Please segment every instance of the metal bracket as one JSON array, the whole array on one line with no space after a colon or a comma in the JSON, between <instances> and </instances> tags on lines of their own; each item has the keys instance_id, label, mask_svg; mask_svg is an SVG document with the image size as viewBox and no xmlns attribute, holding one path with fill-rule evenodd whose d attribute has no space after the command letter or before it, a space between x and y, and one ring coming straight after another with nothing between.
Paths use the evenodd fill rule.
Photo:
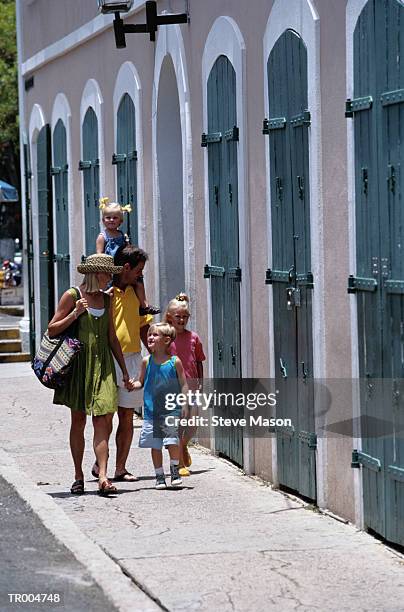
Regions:
<instances>
[{"instance_id":1,"label":"metal bracket","mask_svg":"<svg viewBox=\"0 0 404 612\"><path fill-rule=\"evenodd\" d=\"M219 277L224 277L225 273L225 269L224 267L216 266L211 266L207 264L204 267L204 278Z\"/></svg>"},{"instance_id":2,"label":"metal bracket","mask_svg":"<svg viewBox=\"0 0 404 612\"><path fill-rule=\"evenodd\" d=\"M210 144L214 143L218 143L222 141L222 133L220 132L214 132L210 133L203 133L201 137L201 145L202 147L206 147Z\"/></svg>"},{"instance_id":3,"label":"metal bracket","mask_svg":"<svg viewBox=\"0 0 404 612\"><path fill-rule=\"evenodd\" d=\"M274 282L287 283L289 282L289 271L274 270L269 268L266 270L265 283L266 284L273 284Z\"/></svg>"},{"instance_id":4,"label":"metal bracket","mask_svg":"<svg viewBox=\"0 0 404 612\"><path fill-rule=\"evenodd\" d=\"M79 161L78 170L80 171L91 168L92 164L92 161L86 160L81 160Z\"/></svg>"},{"instance_id":5,"label":"metal bracket","mask_svg":"<svg viewBox=\"0 0 404 612\"><path fill-rule=\"evenodd\" d=\"M348 278L348 284L347 293L351 294L361 291L376 292L378 284L376 279L372 278L358 277L351 275Z\"/></svg>"},{"instance_id":6,"label":"metal bracket","mask_svg":"<svg viewBox=\"0 0 404 612\"><path fill-rule=\"evenodd\" d=\"M404 89L398 89L400 90L396 90L382 93L380 97L381 102L383 107L387 106L404 102Z\"/></svg>"},{"instance_id":7,"label":"metal bracket","mask_svg":"<svg viewBox=\"0 0 404 612\"><path fill-rule=\"evenodd\" d=\"M367 110L371 108L373 103L373 99L371 95L363 97L352 99L347 98L345 108L345 118L352 118L355 112L358 112L363 110Z\"/></svg>"},{"instance_id":8,"label":"metal bracket","mask_svg":"<svg viewBox=\"0 0 404 612\"><path fill-rule=\"evenodd\" d=\"M238 282L241 282L242 276L240 267L234 267L228 269L228 277L233 279Z\"/></svg>"},{"instance_id":9,"label":"metal bracket","mask_svg":"<svg viewBox=\"0 0 404 612\"><path fill-rule=\"evenodd\" d=\"M291 127L295 128L304 126L308 126L311 125L311 116L309 111L305 110L304 112L291 118L290 121Z\"/></svg>"},{"instance_id":10,"label":"metal bracket","mask_svg":"<svg viewBox=\"0 0 404 612\"><path fill-rule=\"evenodd\" d=\"M298 438L304 443L306 443L311 450L316 450L317 448L317 436L315 432L300 431L298 435Z\"/></svg>"},{"instance_id":11,"label":"metal bracket","mask_svg":"<svg viewBox=\"0 0 404 612\"><path fill-rule=\"evenodd\" d=\"M263 124L263 134L269 134L271 130L284 129L286 126L287 121L285 117L276 117L278 118L274 118L264 119Z\"/></svg>"},{"instance_id":12,"label":"metal bracket","mask_svg":"<svg viewBox=\"0 0 404 612\"><path fill-rule=\"evenodd\" d=\"M358 468L362 465L367 468L377 472L381 471L382 465L380 460L365 453L356 449L355 448L352 452L351 468Z\"/></svg>"},{"instance_id":13,"label":"metal bracket","mask_svg":"<svg viewBox=\"0 0 404 612\"><path fill-rule=\"evenodd\" d=\"M127 155L122 153L116 154L114 153L112 156L112 164L114 165L125 162L127 158Z\"/></svg>"},{"instance_id":14,"label":"metal bracket","mask_svg":"<svg viewBox=\"0 0 404 612\"><path fill-rule=\"evenodd\" d=\"M239 128L236 126L232 126L234 127L224 132L224 139L227 141L238 141L239 139Z\"/></svg>"}]
</instances>

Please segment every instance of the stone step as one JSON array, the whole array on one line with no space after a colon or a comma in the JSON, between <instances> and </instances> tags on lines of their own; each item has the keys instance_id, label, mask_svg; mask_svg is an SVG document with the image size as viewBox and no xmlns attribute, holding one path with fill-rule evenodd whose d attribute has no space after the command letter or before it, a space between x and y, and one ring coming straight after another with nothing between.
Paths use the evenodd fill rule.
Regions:
<instances>
[{"instance_id":1,"label":"stone step","mask_svg":"<svg viewBox=\"0 0 404 612\"><path fill-rule=\"evenodd\" d=\"M21 340L17 339L3 339L1 340L0 341L0 353L17 352L21 352Z\"/></svg>"},{"instance_id":2,"label":"stone step","mask_svg":"<svg viewBox=\"0 0 404 612\"><path fill-rule=\"evenodd\" d=\"M0 305L0 313L15 316L21 316L21 318L24 314L24 306L16 305Z\"/></svg>"},{"instance_id":3,"label":"stone step","mask_svg":"<svg viewBox=\"0 0 404 612\"><path fill-rule=\"evenodd\" d=\"M20 337L19 329L17 328L11 328L4 327L6 328L0 328L0 340L13 339L19 339Z\"/></svg>"},{"instance_id":4,"label":"stone step","mask_svg":"<svg viewBox=\"0 0 404 612\"><path fill-rule=\"evenodd\" d=\"M28 362L32 359L31 358L29 353L0 353L0 363L22 362Z\"/></svg>"}]
</instances>

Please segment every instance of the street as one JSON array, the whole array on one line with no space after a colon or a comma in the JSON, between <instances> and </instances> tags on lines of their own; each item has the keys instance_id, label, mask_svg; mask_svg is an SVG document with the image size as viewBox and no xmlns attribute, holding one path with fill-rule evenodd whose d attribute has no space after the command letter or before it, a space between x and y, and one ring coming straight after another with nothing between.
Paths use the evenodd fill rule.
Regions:
<instances>
[{"instance_id":1,"label":"street","mask_svg":"<svg viewBox=\"0 0 404 612\"><path fill-rule=\"evenodd\" d=\"M150 609L213 611L277 611L302 610L341 611L345 610L397 612L404 609L404 558L369 535L321 513L253 478L245 476L239 469L201 449L191 448L193 460L191 477L186 479L181 490L156 491L154 487L154 475L149 453L133 444L127 468L140 477L137 483L118 483L119 493L107 499L94 495L98 485L90 473L93 456L91 445L92 423L88 420L85 459L86 495L74 498L69 491L73 474L68 444L69 410L52 404L52 393L41 386L31 373L29 364L9 364L0 367L0 399L3 417L0 426L0 447L27 477L29 488L37 487L40 495L57 505L82 533L98 545L110 560L131 579L132 585L150 604ZM41 527L29 511L22 513L21 505L7 485L2 486L4 501L32 530L10 524L9 516L2 505L2 545L7 547L9 573L0 580L0 610L12 610L17 607L6 603L11 586L17 592L64 591L66 610L101 610L102 594L93 586L89 587L86 575L49 535L42 536ZM51 582L42 574L35 574L30 563L30 548L39 538L44 550L34 563L43 570L52 554L59 555ZM146 605L139 600L132 604L115 602L120 609L144 610ZM109 473L113 471L115 446L112 440ZM107 571L99 576L100 584L109 580ZM90 604L85 602L89 592L93 593ZM12 569L18 565L21 571L13 574ZM65 562L73 569L67 572Z\"/></svg>"}]
</instances>

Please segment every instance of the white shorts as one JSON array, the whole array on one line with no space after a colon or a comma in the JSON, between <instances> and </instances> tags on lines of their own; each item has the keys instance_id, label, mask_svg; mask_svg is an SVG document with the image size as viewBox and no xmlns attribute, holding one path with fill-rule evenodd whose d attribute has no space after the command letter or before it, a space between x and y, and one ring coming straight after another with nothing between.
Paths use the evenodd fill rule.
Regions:
<instances>
[{"instance_id":1,"label":"white shorts","mask_svg":"<svg viewBox=\"0 0 404 612\"><path fill-rule=\"evenodd\" d=\"M122 380L122 372L116 360L114 358L116 372L116 376L118 388L118 406L120 407L133 409L141 407L143 404L143 390L127 391ZM133 352L131 353L123 353L124 358L129 377L131 380L133 378L137 380L140 372L142 361L142 357L141 352Z\"/></svg>"}]
</instances>

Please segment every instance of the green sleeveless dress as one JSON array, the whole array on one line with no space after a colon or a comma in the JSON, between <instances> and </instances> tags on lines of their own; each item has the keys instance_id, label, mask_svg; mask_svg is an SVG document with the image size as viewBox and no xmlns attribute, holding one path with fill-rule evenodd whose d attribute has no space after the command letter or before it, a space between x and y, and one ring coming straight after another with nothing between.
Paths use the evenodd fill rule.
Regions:
<instances>
[{"instance_id":1,"label":"green sleeveless dress","mask_svg":"<svg viewBox=\"0 0 404 612\"><path fill-rule=\"evenodd\" d=\"M104 314L97 318L86 311L78 317L75 335L84 345L74 362L71 375L66 385L55 391L53 403L67 406L73 410L85 412L89 415L98 416L116 412L118 397L114 364L108 338L110 297L105 294L104 299ZM76 295L74 289L68 289L72 296L76 301Z\"/></svg>"}]
</instances>

